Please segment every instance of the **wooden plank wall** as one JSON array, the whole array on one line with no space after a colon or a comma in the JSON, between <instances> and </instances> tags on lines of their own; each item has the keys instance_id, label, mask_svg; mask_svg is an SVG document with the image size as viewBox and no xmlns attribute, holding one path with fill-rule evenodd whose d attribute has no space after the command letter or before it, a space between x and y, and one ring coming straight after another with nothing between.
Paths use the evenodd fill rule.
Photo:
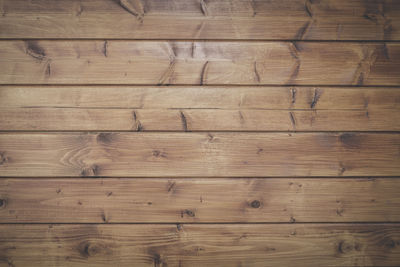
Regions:
<instances>
[{"instance_id":1,"label":"wooden plank wall","mask_svg":"<svg viewBox=\"0 0 400 267\"><path fill-rule=\"evenodd\" d=\"M65 1L43 0L0 0L0 266L256 266L400 266L400 53L400 0L75 0Z\"/></svg>"}]
</instances>

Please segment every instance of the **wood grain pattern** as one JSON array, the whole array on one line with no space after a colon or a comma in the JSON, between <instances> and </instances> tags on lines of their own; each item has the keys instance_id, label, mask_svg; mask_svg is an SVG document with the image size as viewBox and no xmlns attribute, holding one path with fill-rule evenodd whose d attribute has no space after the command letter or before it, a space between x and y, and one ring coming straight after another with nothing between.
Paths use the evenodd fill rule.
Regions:
<instances>
[{"instance_id":1,"label":"wood grain pattern","mask_svg":"<svg viewBox=\"0 0 400 267\"><path fill-rule=\"evenodd\" d=\"M245 110L249 109L304 110L349 110L388 109L400 109L400 88L370 87L298 87L244 86L117 86L33 86L0 86L0 107L5 108L13 108L17 107L30 108L69 108L73 107L82 108L116 108L139 109L240 109Z\"/></svg>"},{"instance_id":2,"label":"wood grain pattern","mask_svg":"<svg viewBox=\"0 0 400 267\"><path fill-rule=\"evenodd\" d=\"M188 176L205 177L222 176L226 177L309 176L399 176L400 170L400 134L345 133L173 133L100 133L96 134L74 133L0 134L1 157L0 176L117 176L142 177L183 177Z\"/></svg>"},{"instance_id":3,"label":"wood grain pattern","mask_svg":"<svg viewBox=\"0 0 400 267\"><path fill-rule=\"evenodd\" d=\"M171 84L216 85L220 84L247 85L381 85L395 86L400 84L400 43L370 43L288 42L177 42L155 41L25 41L0 41L0 80L2 84L135 84L162 85Z\"/></svg>"},{"instance_id":4,"label":"wood grain pattern","mask_svg":"<svg viewBox=\"0 0 400 267\"><path fill-rule=\"evenodd\" d=\"M97 109L45 108L0 108L0 131L133 131L271 131L400 131L400 110L321 110L306 111L302 110L215 110L211 109L199 110L161 110Z\"/></svg>"},{"instance_id":5,"label":"wood grain pattern","mask_svg":"<svg viewBox=\"0 0 400 267\"><path fill-rule=\"evenodd\" d=\"M378 1L358 0L349 1L343 0L325 0L321 1L285 0L276 1L250 0L231 1L225 0L214 1L206 0L126 0L114 1L100 0L80 1L76 0L66 1L37 0L33 2L21 0L1 0L0 38L103 38L188 39L244 39L337 40L400 40L400 3L395 0Z\"/></svg>"},{"instance_id":6,"label":"wood grain pattern","mask_svg":"<svg viewBox=\"0 0 400 267\"><path fill-rule=\"evenodd\" d=\"M153 225L0 225L0 247L2 264L16 266L81 266L87 264L91 266L107 266L111 264L119 266L196 266L272 266L283 265L288 266L295 262L297 266L398 266L400 259L400 229L398 225L386 224L340 225L328 224L242 225L192 225L182 224Z\"/></svg>"},{"instance_id":7,"label":"wood grain pattern","mask_svg":"<svg viewBox=\"0 0 400 267\"><path fill-rule=\"evenodd\" d=\"M288 179L284 178L256 179L222 179L187 179L123 179L106 179L71 178L67 179L0 179L0 223L158 223L167 222L171 223L182 222L201 223L242 222L383 222L400 222L400 183L395 179L382 178L370 179L325 179Z\"/></svg>"},{"instance_id":8,"label":"wood grain pattern","mask_svg":"<svg viewBox=\"0 0 400 267\"><path fill-rule=\"evenodd\" d=\"M164 88L156 87L120 87L116 86L82 87L60 86L62 87L0 86L0 131L129 131L133 130L144 131L396 131L400 130L400 90L396 88L361 88L289 87L285 88L275 87L171 87ZM139 121L132 128L132 120ZM182 125L182 115L186 123Z\"/></svg>"}]
</instances>

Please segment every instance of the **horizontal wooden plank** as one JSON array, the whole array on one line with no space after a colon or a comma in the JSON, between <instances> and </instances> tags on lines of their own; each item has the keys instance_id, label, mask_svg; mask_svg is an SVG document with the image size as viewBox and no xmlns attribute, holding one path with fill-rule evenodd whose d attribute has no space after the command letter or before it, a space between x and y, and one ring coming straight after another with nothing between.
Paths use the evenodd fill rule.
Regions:
<instances>
[{"instance_id":1,"label":"horizontal wooden plank","mask_svg":"<svg viewBox=\"0 0 400 267\"><path fill-rule=\"evenodd\" d=\"M258 179L244 179L240 178L230 179L153 179L112 179L68 178L70 179L0 179L0 223L153 223L200 222L204 223L239 222L400 222L400 182L396 179L388 178L366 179L323 179L282 178Z\"/></svg>"},{"instance_id":2,"label":"horizontal wooden plank","mask_svg":"<svg viewBox=\"0 0 400 267\"><path fill-rule=\"evenodd\" d=\"M42 108L0 108L0 131L107 131L221 131L400 131L400 109L392 110L388 109L382 110L329 110L315 111L298 110L294 111L286 110L220 110L208 109L152 110L144 109L140 110L122 109Z\"/></svg>"},{"instance_id":3,"label":"horizontal wooden plank","mask_svg":"<svg viewBox=\"0 0 400 267\"><path fill-rule=\"evenodd\" d=\"M155 86L35 86L23 85L25 86L0 86L0 107L5 108L23 107L28 108L40 108L44 107L53 108L57 107L64 108L78 107L83 108L121 108L144 109L273 109L339 110L354 109L366 110L370 108L375 109L400 109L400 88L370 87L298 87L246 86L173 86L163 87Z\"/></svg>"},{"instance_id":4,"label":"horizontal wooden plank","mask_svg":"<svg viewBox=\"0 0 400 267\"><path fill-rule=\"evenodd\" d=\"M396 224L371 224L355 225L345 224L339 225L331 224L235 225L230 224L210 225L168 225L0 225L0 247L2 263L17 267L22 266L81 266L89 264L91 266L221 266L289 266L296 262L296 266L397 266L400 260L400 226Z\"/></svg>"},{"instance_id":5,"label":"horizontal wooden plank","mask_svg":"<svg viewBox=\"0 0 400 267\"><path fill-rule=\"evenodd\" d=\"M229 84L246 85L295 85L386 85L391 86L400 85L400 43L382 43L282 42L199 42L135 41L14 41L0 41L0 84L139 84L158 85L172 84L217 85Z\"/></svg>"},{"instance_id":6,"label":"horizontal wooden plank","mask_svg":"<svg viewBox=\"0 0 400 267\"><path fill-rule=\"evenodd\" d=\"M254 0L229 1L189 0L120 0L114 1L100 0L80 1L76 0L66 1L38 0L31 2L20 0L2 0L0 5L2 16L0 16L0 38L93 38L198 39L266 39L317 40L400 40L400 5L398 1L336 0L313 1L293 0L270 1Z\"/></svg>"},{"instance_id":7,"label":"horizontal wooden plank","mask_svg":"<svg viewBox=\"0 0 400 267\"><path fill-rule=\"evenodd\" d=\"M151 177L183 177L187 176L206 177L222 176L226 177L309 176L400 176L400 134L348 133L149 133L132 132L130 133L100 133L96 134L78 133L40 133L0 134L1 161L0 168L0 175L4 177L9 176L108 176Z\"/></svg>"},{"instance_id":8,"label":"horizontal wooden plank","mask_svg":"<svg viewBox=\"0 0 400 267\"><path fill-rule=\"evenodd\" d=\"M90 86L86 87L78 86L46 86L42 87L28 86L2 86L0 92L0 130L14 131L18 130L39 131L43 130L50 131L100 131L104 130L125 131L135 130L146 131L396 131L400 130L400 90L396 88L355 88L269 87L161 87ZM182 115L186 123L182 124Z\"/></svg>"}]
</instances>

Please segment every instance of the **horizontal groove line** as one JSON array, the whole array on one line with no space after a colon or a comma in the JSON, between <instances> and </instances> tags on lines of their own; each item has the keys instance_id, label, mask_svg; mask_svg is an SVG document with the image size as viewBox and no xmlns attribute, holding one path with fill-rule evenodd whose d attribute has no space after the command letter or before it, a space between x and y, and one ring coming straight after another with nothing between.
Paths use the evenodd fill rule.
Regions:
<instances>
[{"instance_id":1,"label":"horizontal groove line","mask_svg":"<svg viewBox=\"0 0 400 267\"><path fill-rule=\"evenodd\" d=\"M196 84L174 84L168 85L146 84L95 84L91 83L75 84L14 84L0 84L0 88L3 87L68 87L131 87L153 87L157 88L168 87L170 88L179 87L208 88L206 87L228 88L255 87L269 87L284 88L291 87L302 88L315 87L335 89L338 88L350 88L367 89L376 88L391 89L400 90L400 85L317 85L313 84L305 85L283 84L250 84L246 85L240 84L202 84L204 85Z\"/></svg>"},{"instance_id":2,"label":"horizontal groove line","mask_svg":"<svg viewBox=\"0 0 400 267\"><path fill-rule=\"evenodd\" d=\"M7 175L9 176L0 176L0 180L3 179L85 179L89 180L112 179L176 179L203 179L207 180L212 179L272 179L362 179L366 180L385 179L399 179L400 175L388 176L383 175L377 176L236 176L189 176L150 176L146 177L140 176L84 176L13 176Z\"/></svg>"},{"instance_id":3,"label":"horizontal groove line","mask_svg":"<svg viewBox=\"0 0 400 267\"><path fill-rule=\"evenodd\" d=\"M95 134L96 133L105 133L103 132L112 133L167 133L182 133L186 134L197 133L283 133L281 134L290 133L300 133L304 134L321 133L357 133L380 134L400 134L400 131L395 130L393 131L348 131L344 130L332 131L281 131L283 130L275 131L258 131L244 130L246 131L230 130L219 131L211 130L199 130L193 131L159 130L138 131L126 130L0 130L0 134L8 134L12 133L19 134L50 134L48 133L57 134L66 134L68 133L73 134L80 133L84 134L89 133Z\"/></svg>"},{"instance_id":4,"label":"horizontal groove line","mask_svg":"<svg viewBox=\"0 0 400 267\"><path fill-rule=\"evenodd\" d=\"M84 41L126 41L149 42L158 42L162 41L167 42L171 41L172 42L294 42L315 43L319 42L324 43L396 43L400 42L400 39L390 40L381 40L377 39L359 40L345 39L341 40L327 39L311 39L307 40L301 39L279 39L257 38L251 38L253 39L245 38L236 38L238 39L232 38L199 39L195 38L97 38L82 38L78 37L68 38L35 37L13 38L1 37L0 41L21 41L30 40L41 41L39 40L48 41L71 41L75 42Z\"/></svg>"},{"instance_id":5,"label":"horizontal groove line","mask_svg":"<svg viewBox=\"0 0 400 267\"><path fill-rule=\"evenodd\" d=\"M163 110L161 111L170 110L180 110L201 111L205 110L220 111L280 111L309 111L313 112L324 111L360 111L364 112L367 110L392 111L400 111L400 104L399 107L387 108L374 107L370 108L334 108L330 109L324 108L320 109L312 108L227 108L205 107L196 108L186 107L175 108L151 107L148 108L144 107L121 107L113 106L103 107L99 106L95 107L77 106L12 106L0 107L0 111L7 109L85 109L96 110L100 109L109 110L141 110L145 111L152 110Z\"/></svg>"},{"instance_id":6,"label":"horizontal groove line","mask_svg":"<svg viewBox=\"0 0 400 267\"><path fill-rule=\"evenodd\" d=\"M400 88L400 84L396 85L354 85L346 84L348 85L338 84L321 85L319 84L265 84L202 84L204 85L196 84L167 84L163 85L151 84L133 84L129 83L123 84L116 84L112 83L108 84L87 83L79 84L42 84L21 84L16 83L12 84L0 84L0 88L4 86L12 86L19 87L28 86L32 87L47 86L56 86L63 87L67 86L72 87L85 86L89 87L90 86L95 87L99 86L104 87L108 86L133 87L194 87L312 87L329 88L331 87L344 88Z\"/></svg>"},{"instance_id":7,"label":"horizontal groove line","mask_svg":"<svg viewBox=\"0 0 400 267\"><path fill-rule=\"evenodd\" d=\"M323 225L330 224L343 225L350 224L348 225L356 224L364 224L380 225L384 224L391 225L399 225L400 227L400 222L396 221L394 222L293 222L295 223L287 222L198 222L194 223L188 222L128 222L109 222L105 223L97 222L99 223L89 222L65 222L61 223L45 222L0 222L0 225L62 225L178 225L176 224L183 225L300 225L307 224L305 225L319 224Z\"/></svg>"}]
</instances>

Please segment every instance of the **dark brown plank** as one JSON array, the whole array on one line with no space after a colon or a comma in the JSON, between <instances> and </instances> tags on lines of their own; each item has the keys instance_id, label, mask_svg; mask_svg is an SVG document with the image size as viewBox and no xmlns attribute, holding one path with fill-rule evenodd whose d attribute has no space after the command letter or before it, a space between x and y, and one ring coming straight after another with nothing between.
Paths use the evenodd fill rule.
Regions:
<instances>
[{"instance_id":1,"label":"dark brown plank","mask_svg":"<svg viewBox=\"0 0 400 267\"><path fill-rule=\"evenodd\" d=\"M18 0L1 0L0 38L92 38L187 39L239 39L339 40L400 40L400 3L395 0L379 1L357 0L326 0L322 1L284 0L265 1L261 0L220 0L216 1L204 0L117 0L113 1L99 0L81 1L77 0L63 1L41 0L30 1Z\"/></svg>"},{"instance_id":2,"label":"dark brown plank","mask_svg":"<svg viewBox=\"0 0 400 267\"><path fill-rule=\"evenodd\" d=\"M96 134L74 133L0 134L1 157L0 176L44 176L48 177L59 176L103 176L156 177L207 177L222 176L227 177L320 176L400 176L400 134L349 133L177 133L100 133Z\"/></svg>"},{"instance_id":3,"label":"dark brown plank","mask_svg":"<svg viewBox=\"0 0 400 267\"><path fill-rule=\"evenodd\" d=\"M385 85L391 86L400 85L400 43L382 43L282 42L182 42L148 41L13 41L0 41L0 83L5 84L136 84L163 85L167 84L220 85L226 84L245 85Z\"/></svg>"},{"instance_id":4,"label":"dark brown plank","mask_svg":"<svg viewBox=\"0 0 400 267\"><path fill-rule=\"evenodd\" d=\"M267 179L203 179L199 178L195 179L99 179L70 179L0 179L0 223L102 223L205 222L318 222L400 222L400 182L396 179L388 178L366 179L300 179L273 178Z\"/></svg>"},{"instance_id":5,"label":"dark brown plank","mask_svg":"<svg viewBox=\"0 0 400 267\"><path fill-rule=\"evenodd\" d=\"M0 239L1 263L10 266L80 266L84 265L99 266L216 266L288 266L296 262L296 266L398 266L400 259L400 226L391 224L367 224L359 225L343 224L339 225L329 224L236 225L174 225L16 225L0 225Z\"/></svg>"}]
</instances>

